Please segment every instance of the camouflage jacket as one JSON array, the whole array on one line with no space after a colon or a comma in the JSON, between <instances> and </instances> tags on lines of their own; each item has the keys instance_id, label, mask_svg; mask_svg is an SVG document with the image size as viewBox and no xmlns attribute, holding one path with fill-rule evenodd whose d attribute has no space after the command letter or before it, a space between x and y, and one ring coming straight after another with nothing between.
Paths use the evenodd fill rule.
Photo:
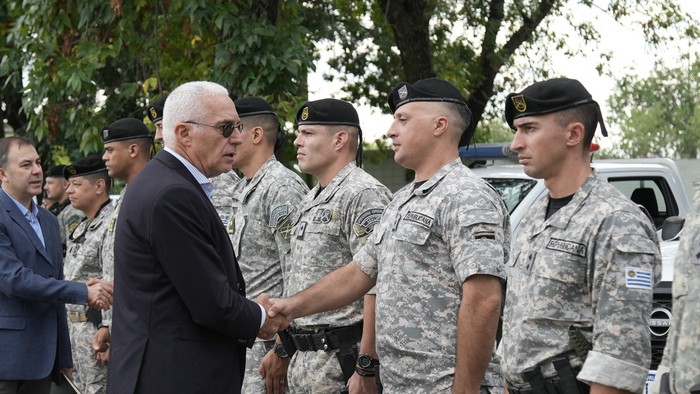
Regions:
<instances>
[{"instance_id":1,"label":"camouflage jacket","mask_svg":"<svg viewBox=\"0 0 700 394\"><path fill-rule=\"evenodd\" d=\"M246 280L246 289L247 297L253 300L262 293L267 293L272 297L282 297L284 260L289 252L289 238L292 226L290 220L303 196L308 192L308 188L298 175L286 168L272 155L256 173L250 181L241 180L233 187L232 202L233 206L229 217L227 229L243 275Z\"/></svg>"},{"instance_id":2,"label":"camouflage jacket","mask_svg":"<svg viewBox=\"0 0 700 394\"><path fill-rule=\"evenodd\" d=\"M549 359L575 349L569 337L570 327L580 332L593 344L577 379L641 393L645 382L650 360L649 320L652 304L653 287L661 278L661 260L656 232L650 220L629 199L593 171L569 203L549 218L544 219L550 197L546 196L534 204L523 220L524 227L516 239L508 266L508 281L501 352L503 374L510 383L517 385L525 384L522 374L525 369L541 364L544 377L556 376ZM579 357L570 356L572 365L581 366Z\"/></svg>"},{"instance_id":3,"label":"camouflage jacket","mask_svg":"<svg viewBox=\"0 0 700 394\"><path fill-rule=\"evenodd\" d=\"M319 191L319 184L304 197L297 212L294 216L291 240L291 255L288 261L289 280L285 277L285 292L289 296L309 287L317 282L327 274L349 263L360 249L378 221L391 197L390 191L378 181L351 162L341 170L324 189ZM328 326L335 327L351 325L363 319L363 304L361 299L347 306L331 311L295 319L296 324L303 327Z\"/></svg>"},{"instance_id":4,"label":"camouflage jacket","mask_svg":"<svg viewBox=\"0 0 700 394\"><path fill-rule=\"evenodd\" d=\"M68 245L67 254L64 261L64 274L66 280L87 283L90 278L102 278L102 266L101 251L108 224L108 219L113 209L112 203L108 201L99 211L92 221L85 219L81 221L68 238ZM85 308L80 305L66 305L67 311L81 311Z\"/></svg>"},{"instance_id":5,"label":"camouflage jacket","mask_svg":"<svg viewBox=\"0 0 700 394\"><path fill-rule=\"evenodd\" d=\"M441 168L433 177L420 185L410 184L397 192L363 250L355 256L357 265L367 274L377 279L376 319L377 335L376 341L381 365L382 382L389 392L449 392L453 382L457 341L457 319L461 302L462 284L471 275L482 274L504 278L510 239L508 214L498 192L464 166L458 159Z\"/></svg>"}]
</instances>

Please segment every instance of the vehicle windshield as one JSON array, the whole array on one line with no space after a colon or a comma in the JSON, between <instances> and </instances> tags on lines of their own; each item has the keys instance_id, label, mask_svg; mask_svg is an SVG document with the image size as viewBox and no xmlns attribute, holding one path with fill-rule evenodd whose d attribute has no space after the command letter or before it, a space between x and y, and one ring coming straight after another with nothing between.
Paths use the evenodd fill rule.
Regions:
<instances>
[{"instance_id":1,"label":"vehicle windshield","mask_svg":"<svg viewBox=\"0 0 700 394\"><path fill-rule=\"evenodd\" d=\"M510 213L512 213L519 204L532 189L537 182L536 180L519 178L483 178L487 181L495 188L499 191Z\"/></svg>"}]
</instances>

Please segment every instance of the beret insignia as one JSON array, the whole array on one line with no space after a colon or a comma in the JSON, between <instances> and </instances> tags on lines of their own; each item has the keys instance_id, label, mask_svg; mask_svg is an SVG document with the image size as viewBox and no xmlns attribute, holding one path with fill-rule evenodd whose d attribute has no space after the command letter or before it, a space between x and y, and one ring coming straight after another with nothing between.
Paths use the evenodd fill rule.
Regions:
<instances>
[{"instance_id":1,"label":"beret insignia","mask_svg":"<svg viewBox=\"0 0 700 394\"><path fill-rule=\"evenodd\" d=\"M408 94L408 91L406 85L405 85L398 89L398 94L400 99L402 100L406 98Z\"/></svg>"},{"instance_id":2,"label":"beret insignia","mask_svg":"<svg viewBox=\"0 0 700 394\"><path fill-rule=\"evenodd\" d=\"M511 99L515 108L518 112L524 112L527 108L527 106L524 95L515 95L517 96L512 96Z\"/></svg>"}]
</instances>

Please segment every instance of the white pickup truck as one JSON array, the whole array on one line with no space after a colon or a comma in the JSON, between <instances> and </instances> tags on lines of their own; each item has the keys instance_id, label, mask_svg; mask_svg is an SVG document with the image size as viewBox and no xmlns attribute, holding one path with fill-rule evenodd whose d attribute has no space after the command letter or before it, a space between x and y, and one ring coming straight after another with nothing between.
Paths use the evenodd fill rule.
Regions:
<instances>
[{"instance_id":1,"label":"white pickup truck","mask_svg":"<svg viewBox=\"0 0 700 394\"><path fill-rule=\"evenodd\" d=\"M673 278L673 263L678 246L678 240L682 226L682 218L688 214L691 205L678 168L672 160L660 158L640 159L608 160L593 160L592 165L600 175L647 211L659 231L660 244L663 260L663 270L662 281L654 292L654 303L650 324L652 352L652 362L647 384L649 387L656 377L655 371L661 359L671 321L671 285ZM477 145L468 149L462 148L460 152L464 162L469 165L476 174L490 182L501 194L511 215L511 230L514 235L521 229L521 221L525 213L534 202L547 193L543 181L531 178L525 174L521 165L496 163L508 163L508 151L500 144Z\"/></svg>"}]
</instances>

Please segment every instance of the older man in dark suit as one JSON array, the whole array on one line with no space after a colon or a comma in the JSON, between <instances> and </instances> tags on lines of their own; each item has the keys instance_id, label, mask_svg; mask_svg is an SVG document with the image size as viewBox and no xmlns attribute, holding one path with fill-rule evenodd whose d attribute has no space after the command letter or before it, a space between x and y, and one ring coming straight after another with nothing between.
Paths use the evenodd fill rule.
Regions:
<instances>
[{"instance_id":1,"label":"older man in dark suit","mask_svg":"<svg viewBox=\"0 0 700 394\"><path fill-rule=\"evenodd\" d=\"M256 335L270 337L288 324L285 319L267 318L264 306L246 299L244 282L226 231L210 200L212 188L209 178L231 170L236 147L240 142L240 121L234 105L225 88L215 83L199 81L183 84L168 96L164 111L164 149L149 162L134 180L125 194L117 224L115 247L115 296L108 393L240 393L245 363L245 345L251 346Z\"/></svg>"},{"instance_id":2,"label":"older man in dark suit","mask_svg":"<svg viewBox=\"0 0 700 394\"><path fill-rule=\"evenodd\" d=\"M51 381L60 382L60 371L70 375L73 367L65 307L66 303L105 307L111 302L111 286L98 282L93 285L63 280L63 257L57 219L45 209L38 207L32 198L42 192L42 171L40 158L32 142L26 138L12 137L0 139L0 179L2 186L0 193L0 394L41 394L50 392Z\"/></svg>"}]
</instances>

